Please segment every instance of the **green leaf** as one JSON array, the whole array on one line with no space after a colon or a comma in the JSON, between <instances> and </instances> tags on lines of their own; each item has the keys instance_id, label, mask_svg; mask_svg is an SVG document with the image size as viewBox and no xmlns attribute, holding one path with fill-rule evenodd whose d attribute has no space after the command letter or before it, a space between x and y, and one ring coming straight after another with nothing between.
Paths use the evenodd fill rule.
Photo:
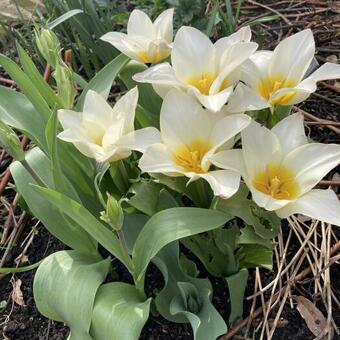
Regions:
<instances>
[{"instance_id":1,"label":"green leaf","mask_svg":"<svg viewBox=\"0 0 340 340\"><path fill-rule=\"evenodd\" d=\"M0 272L1 274L18 273L29 271L34 269L38 267L42 261L39 261L35 263L27 266L17 267L4 267L0 268Z\"/></svg>"},{"instance_id":2,"label":"green leaf","mask_svg":"<svg viewBox=\"0 0 340 340\"><path fill-rule=\"evenodd\" d=\"M81 13L83 13L83 10L79 9L73 9L61 15L61 16L49 23L48 24L48 28L51 29L55 28L57 26L75 15Z\"/></svg>"},{"instance_id":3,"label":"green leaf","mask_svg":"<svg viewBox=\"0 0 340 340\"><path fill-rule=\"evenodd\" d=\"M42 121L43 126L45 126L49 117L50 117L51 111L47 103L39 91L32 82L30 78L24 73L16 63L9 58L1 54L0 55L0 65L2 65L11 78L18 86L39 113Z\"/></svg>"},{"instance_id":4,"label":"green leaf","mask_svg":"<svg viewBox=\"0 0 340 340\"><path fill-rule=\"evenodd\" d=\"M263 23L266 23L274 21L280 19L280 16L278 15L274 15L270 16L266 16L256 19L255 19L248 23L248 24L250 27L254 27Z\"/></svg>"},{"instance_id":5,"label":"green leaf","mask_svg":"<svg viewBox=\"0 0 340 340\"><path fill-rule=\"evenodd\" d=\"M261 245L269 249L273 249L275 245L271 240L265 239L264 239L257 234L255 232L253 227L251 226L247 226L241 229L241 234L237 242L239 244L256 244Z\"/></svg>"},{"instance_id":6,"label":"green leaf","mask_svg":"<svg viewBox=\"0 0 340 340\"><path fill-rule=\"evenodd\" d=\"M88 233L83 230L79 224L69 219L58 210L53 202L48 201L30 185L35 182L31 176L19 162L15 162L11 164L10 169L18 191L24 198L30 210L44 225L54 236L70 247L79 251L97 253L96 244L89 235ZM43 152L36 147L26 154L26 160L33 169L48 186L53 186L53 181L51 177L51 164L49 160Z\"/></svg>"},{"instance_id":7,"label":"green leaf","mask_svg":"<svg viewBox=\"0 0 340 340\"><path fill-rule=\"evenodd\" d=\"M272 260L273 252L272 250L262 246L254 244L250 244L248 245L243 245L240 254L241 259L240 262L240 266L250 268L258 267L262 267L272 271Z\"/></svg>"},{"instance_id":8,"label":"green leaf","mask_svg":"<svg viewBox=\"0 0 340 340\"><path fill-rule=\"evenodd\" d=\"M4 86L0 86L0 119L9 125L23 133L43 150L47 150L47 146L45 138L44 131L47 120L41 119L40 115L25 96L21 93L12 90Z\"/></svg>"},{"instance_id":9,"label":"green leaf","mask_svg":"<svg viewBox=\"0 0 340 340\"><path fill-rule=\"evenodd\" d=\"M21 63L24 70L26 74L31 80L31 81L46 101L49 106L53 109L58 109L64 107L60 99L41 75L31 59L24 49L22 48L18 42L16 42L16 45Z\"/></svg>"},{"instance_id":10,"label":"green leaf","mask_svg":"<svg viewBox=\"0 0 340 340\"><path fill-rule=\"evenodd\" d=\"M57 321L66 323L70 328L70 340L93 340L89 334L91 322L93 306L97 290L100 285L104 280L110 268L110 259L103 260L77 251L59 251L47 257L39 267L36 273L34 281L33 288L35 302L40 313L49 318Z\"/></svg>"},{"instance_id":11,"label":"green leaf","mask_svg":"<svg viewBox=\"0 0 340 340\"><path fill-rule=\"evenodd\" d=\"M145 301L142 300L137 290L134 286L120 282L115 282L102 285L98 290L93 310L92 323L90 332L93 338L99 340L110 340L115 339L138 340L142 329L149 316L151 298Z\"/></svg>"},{"instance_id":12,"label":"green leaf","mask_svg":"<svg viewBox=\"0 0 340 340\"><path fill-rule=\"evenodd\" d=\"M243 309L244 295L247 284L248 275L248 271L246 268L242 268L238 273L232 275L225 278L228 285L229 293L231 308L231 312L229 318L229 323L232 324L236 322L242 318L243 313Z\"/></svg>"},{"instance_id":13,"label":"green leaf","mask_svg":"<svg viewBox=\"0 0 340 340\"><path fill-rule=\"evenodd\" d=\"M221 226L230 218L224 213L214 210L195 208L180 208L173 208L161 211L151 217L145 225L137 239L133 251L132 256L135 267L135 275L139 280L144 273L150 261L158 252L162 248L173 241L189 236L217 228Z\"/></svg>"},{"instance_id":14,"label":"green leaf","mask_svg":"<svg viewBox=\"0 0 340 340\"><path fill-rule=\"evenodd\" d=\"M95 239L99 243L125 265L130 272L132 272L132 266L131 259L124 254L119 241L116 235L112 231L107 228L86 209L81 205L68 197L56 191L46 188L34 186L34 189L46 200L50 202L70 218L77 223Z\"/></svg>"},{"instance_id":15,"label":"green leaf","mask_svg":"<svg viewBox=\"0 0 340 340\"><path fill-rule=\"evenodd\" d=\"M212 287L208 279L200 279L188 276L182 269L179 262L179 251L178 242L173 242L162 249L153 261L163 274L165 282L165 286L155 299L157 309L164 318L173 322L181 323L189 321L193 329L194 339L199 340L214 340L219 336L227 332L227 327L223 319L211 302Z\"/></svg>"},{"instance_id":16,"label":"green leaf","mask_svg":"<svg viewBox=\"0 0 340 340\"><path fill-rule=\"evenodd\" d=\"M77 107L80 111L83 107L84 103L86 94L88 90L93 90L100 94L105 98L107 98L111 88L112 83L121 69L125 66L129 59L126 55L121 54L114 59L99 71L91 80L84 89L80 96L77 105Z\"/></svg>"}]
</instances>

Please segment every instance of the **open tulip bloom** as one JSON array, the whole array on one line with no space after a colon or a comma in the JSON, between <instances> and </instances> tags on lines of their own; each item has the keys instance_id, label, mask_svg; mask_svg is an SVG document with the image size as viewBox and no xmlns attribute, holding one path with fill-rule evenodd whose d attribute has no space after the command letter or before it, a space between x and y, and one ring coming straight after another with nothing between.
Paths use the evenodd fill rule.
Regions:
<instances>
[{"instance_id":1,"label":"open tulip bloom","mask_svg":"<svg viewBox=\"0 0 340 340\"><path fill-rule=\"evenodd\" d=\"M78 150L88 157L96 159L97 162L110 162L126 158L131 154L131 150L144 151L148 145L158 141L158 133L157 129L150 127L134 131L134 125L135 113L138 97L138 90L136 86L120 98L112 109L101 95L91 90L87 92L84 103L83 112L79 112L63 109L58 111L58 118L65 130L57 136L62 140L73 143Z\"/></svg>"},{"instance_id":2,"label":"open tulip bloom","mask_svg":"<svg viewBox=\"0 0 340 340\"><path fill-rule=\"evenodd\" d=\"M173 37L173 9L168 9L160 14L157 19L153 23L145 13L139 10L133 10L129 18L127 26L127 34L119 32L109 32L102 36L101 39L110 43L121 52L134 60L144 63L150 63L155 64L163 60L169 56L171 51L171 45Z\"/></svg>"},{"instance_id":3,"label":"open tulip bloom","mask_svg":"<svg viewBox=\"0 0 340 340\"><path fill-rule=\"evenodd\" d=\"M242 139L242 150L233 150L234 154L232 156L224 151L219 152L211 159L212 163L219 167L239 171L252 194L253 199L259 206L271 211L275 211L279 217L284 218L297 213L340 226L340 202L332 189L324 190L312 189L330 170L340 163L340 146L335 144L309 143L304 133L303 118L301 114L296 113L279 122L274 128L270 130L254 121L241 133Z\"/></svg>"},{"instance_id":4,"label":"open tulip bloom","mask_svg":"<svg viewBox=\"0 0 340 340\"><path fill-rule=\"evenodd\" d=\"M340 65L333 63L326 63L306 78L306 74L313 59L315 52L315 42L311 29L306 29L287 38L281 41L273 51L259 51L254 54L243 64L242 68L241 79L244 83L239 83L228 105L228 110L235 112L268 108L274 109L277 105L288 106L293 105L301 102L308 98L317 88L316 82L323 80L340 78Z\"/></svg>"},{"instance_id":5,"label":"open tulip bloom","mask_svg":"<svg viewBox=\"0 0 340 340\"><path fill-rule=\"evenodd\" d=\"M211 111L218 112L228 100L235 86L239 80L240 72L240 65L252 55L257 48L258 44L250 42L251 32L249 27L242 28L237 32L228 37L221 38L214 45L205 34L194 28L190 27L181 27L178 31L175 37L171 54L171 65L168 63L164 63L154 66L143 72L135 75L133 79L139 82L144 82L153 84L156 91L159 95L164 96L170 89L174 87L190 94L195 97L205 107Z\"/></svg>"},{"instance_id":6,"label":"open tulip bloom","mask_svg":"<svg viewBox=\"0 0 340 340\"><path fill-rule=\"evenodd\" d=\"M250 117L241 113L226 117L217 117L211 112L202 108L195 99L173 89L166 96L163 102L160 115L160 142L147 148L140 160L139 165L143 172L154 173L161 173L170 176L185 176L190 178L190 182L202 178L209 183L215 195L227 198L234 194L239 187L240 177L239 173L231 170L212 170L210 159L219 148L226 145L232 147L234 137L250 123Z\"/></svg>"}]
</instances>

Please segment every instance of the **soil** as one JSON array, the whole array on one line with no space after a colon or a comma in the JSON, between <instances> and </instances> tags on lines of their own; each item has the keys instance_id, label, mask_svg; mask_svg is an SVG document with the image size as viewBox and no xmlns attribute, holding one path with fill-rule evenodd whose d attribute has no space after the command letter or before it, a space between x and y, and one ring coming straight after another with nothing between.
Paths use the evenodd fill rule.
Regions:
<instances>
[{"instance_id":1,"label":"soil","mask_svg":"<svg viewBox=\"0 0 340 340\"><path fill-rule=\"evenodd\" d=\"M33 299L32 284L35 270L28 272L0 278L0 339L19 340L41 340L45 339L58 340L66 339L69 332L68 328L61 323L51 321L42 316L37 310ZM268 23L254 29L257 35L264 34L264 40L262 48L272 49L283 36L294 33L301 29L311 27L315 35L317 50L316 58L321 63L327 61L330 57L339 59L339 41L336 37L335 23L339 21L339 10L336 6L336 1L328 1L329 10L318 12L318 6L324 1L293 1L292 11L284 11L290 1L257 1L282 13L292 22L291 27L283 20ZM178 339L189 340L193 338L190 324L174 324L160 317L151 315L144 327L140 339L144 340L158 340ZM311 96L300 108L320 118L339 121L339 93L321 84L316 95ZM278 327L273 338L275 340L287 339L302 340L315 339L296 309L292 309L286 303ZM30 263L34 263L54 252L66 248L59 241L49 234L43 226L39 224L33 241L26 254ZM213 303L226 321L228 314L228 290L223 280L210 277L214 290ZM325 143L340 143L340 135L330 130L325 126L317 126L313 125L308 128L310 138ZM260 15L273 15L273 12L263 7L249 4L245 2L241 17L241 23ZM156 267L151 265L147 274L147 291L150 295L155 288L161 288L164 280ZM22 250L20 245L36 222L30 218L26 224L22 236L13 249L12 260L5 266L15 266L13 260ZM305 282L300 284L295 289L296 294L305 296L311 300L316 302L318 307L323 311L318 302L318 297L312 294L313 289L312 284ZM24 305L19 305L12 300L13 282L19 279L22 281L21 290L23 294ZM130 277L119 263L114 263L114 267L120 279L129 283ZM340 265L332 265L331 270L331 276L333 284L340 283ZM246 296L253 294L254 271L250 270ZM272 273L262 269L261 277L265 284L272 280L275 272L275 267ZM333 315L336 324L340 326L340 311L334 308ZM12 201L14 190L6 190L5 194L8 201ZM6 213L5 209L0 209L0 224L3 224ZM1 172L9 164L9 159L5 158L0 165ZM249 301L244 302L244 315L248 315L250 308ZM339 166L327 176L327 180L340 172ZM340 289L336 286L332 289L340 301ZM202 275L207 272L197 263ZM254 321L254 327L261 322L260 318ZM294 254L294 246L290 251ZM257 333L253 339L259 338ZM283 225L284 230L288 227ZM253 334L249 333L250 339ZM340 233L338 229L338 238Z\"/></svg>"}]
</instances>

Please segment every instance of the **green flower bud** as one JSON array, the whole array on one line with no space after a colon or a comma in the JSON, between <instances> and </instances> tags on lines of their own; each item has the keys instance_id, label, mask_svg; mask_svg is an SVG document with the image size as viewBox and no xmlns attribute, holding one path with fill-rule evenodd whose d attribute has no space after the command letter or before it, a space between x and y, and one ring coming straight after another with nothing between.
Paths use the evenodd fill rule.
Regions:
<instances>
[{"instance_id":1,"label":"green flower bud","mask_svg":"<svg viewBox=\"0 0 340 340\"><path fill-rule=\"evenodd\" d=\"M19 161L23 161L25 158L25 154L19 139L15 132L6 124L2 121L0 119L0 146L4 149L5 149L7 153L15 159Z\"/></svg>"},{"instance_id":2,"label":"green flower bud","mask_svg":"<svg viewBox=\"0 0 340 340\"><path fill-rule=\"evenodd\" d=\"M54 67L56 66L58 57L59 57L61 48L60 45L58 38L52 30L44 28L43 27L40 31L36 30L35 29L36 44L39 51L46 61L46 62Z\"/></svg>"},{"instance_id":3,"label":"green flower bud","mask_svg":"<svg viewBox=\"0 0 340 340\"><path fill-rule=\"evenodd\" d=\"M52 75L56 81L58 89L58 95L64 104L64 108L69 109L73 108L74 99L76 95L76 91L73 83L72 76L72 70L59 58L56 65L55 70Z\"/></svg>"},{"instance_id":4,"label":"green flower bud","mask_svg":"<svg viewBox=\"0 0 340 340\"><path fill-rule=\"evenodd\" d=\"M105 222L111 226L114 230L119 230L122 228L124 219L124 214L120 204L114 197L108 194L108 198L106 207L106 211L101 212L101 214L100 218Z\"/></svg>"}]
</instances>

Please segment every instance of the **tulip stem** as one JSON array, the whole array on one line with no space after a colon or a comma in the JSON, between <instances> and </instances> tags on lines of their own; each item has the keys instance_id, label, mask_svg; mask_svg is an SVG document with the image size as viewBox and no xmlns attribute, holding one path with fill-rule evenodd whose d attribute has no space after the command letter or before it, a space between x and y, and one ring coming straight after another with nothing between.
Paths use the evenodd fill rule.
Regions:
<instances>
[{"instance_id":1,"label":"tulip stem","mask_svg":"<svg viewBox=\"0 0 340 340\"><path fill-rule=\"evenodd\" d=\"M25 169L32 177L37 183L39 186L47 188L48 187L41 178L33 169L25 159L20 162Z\"/></svg>"}]
</instances>

